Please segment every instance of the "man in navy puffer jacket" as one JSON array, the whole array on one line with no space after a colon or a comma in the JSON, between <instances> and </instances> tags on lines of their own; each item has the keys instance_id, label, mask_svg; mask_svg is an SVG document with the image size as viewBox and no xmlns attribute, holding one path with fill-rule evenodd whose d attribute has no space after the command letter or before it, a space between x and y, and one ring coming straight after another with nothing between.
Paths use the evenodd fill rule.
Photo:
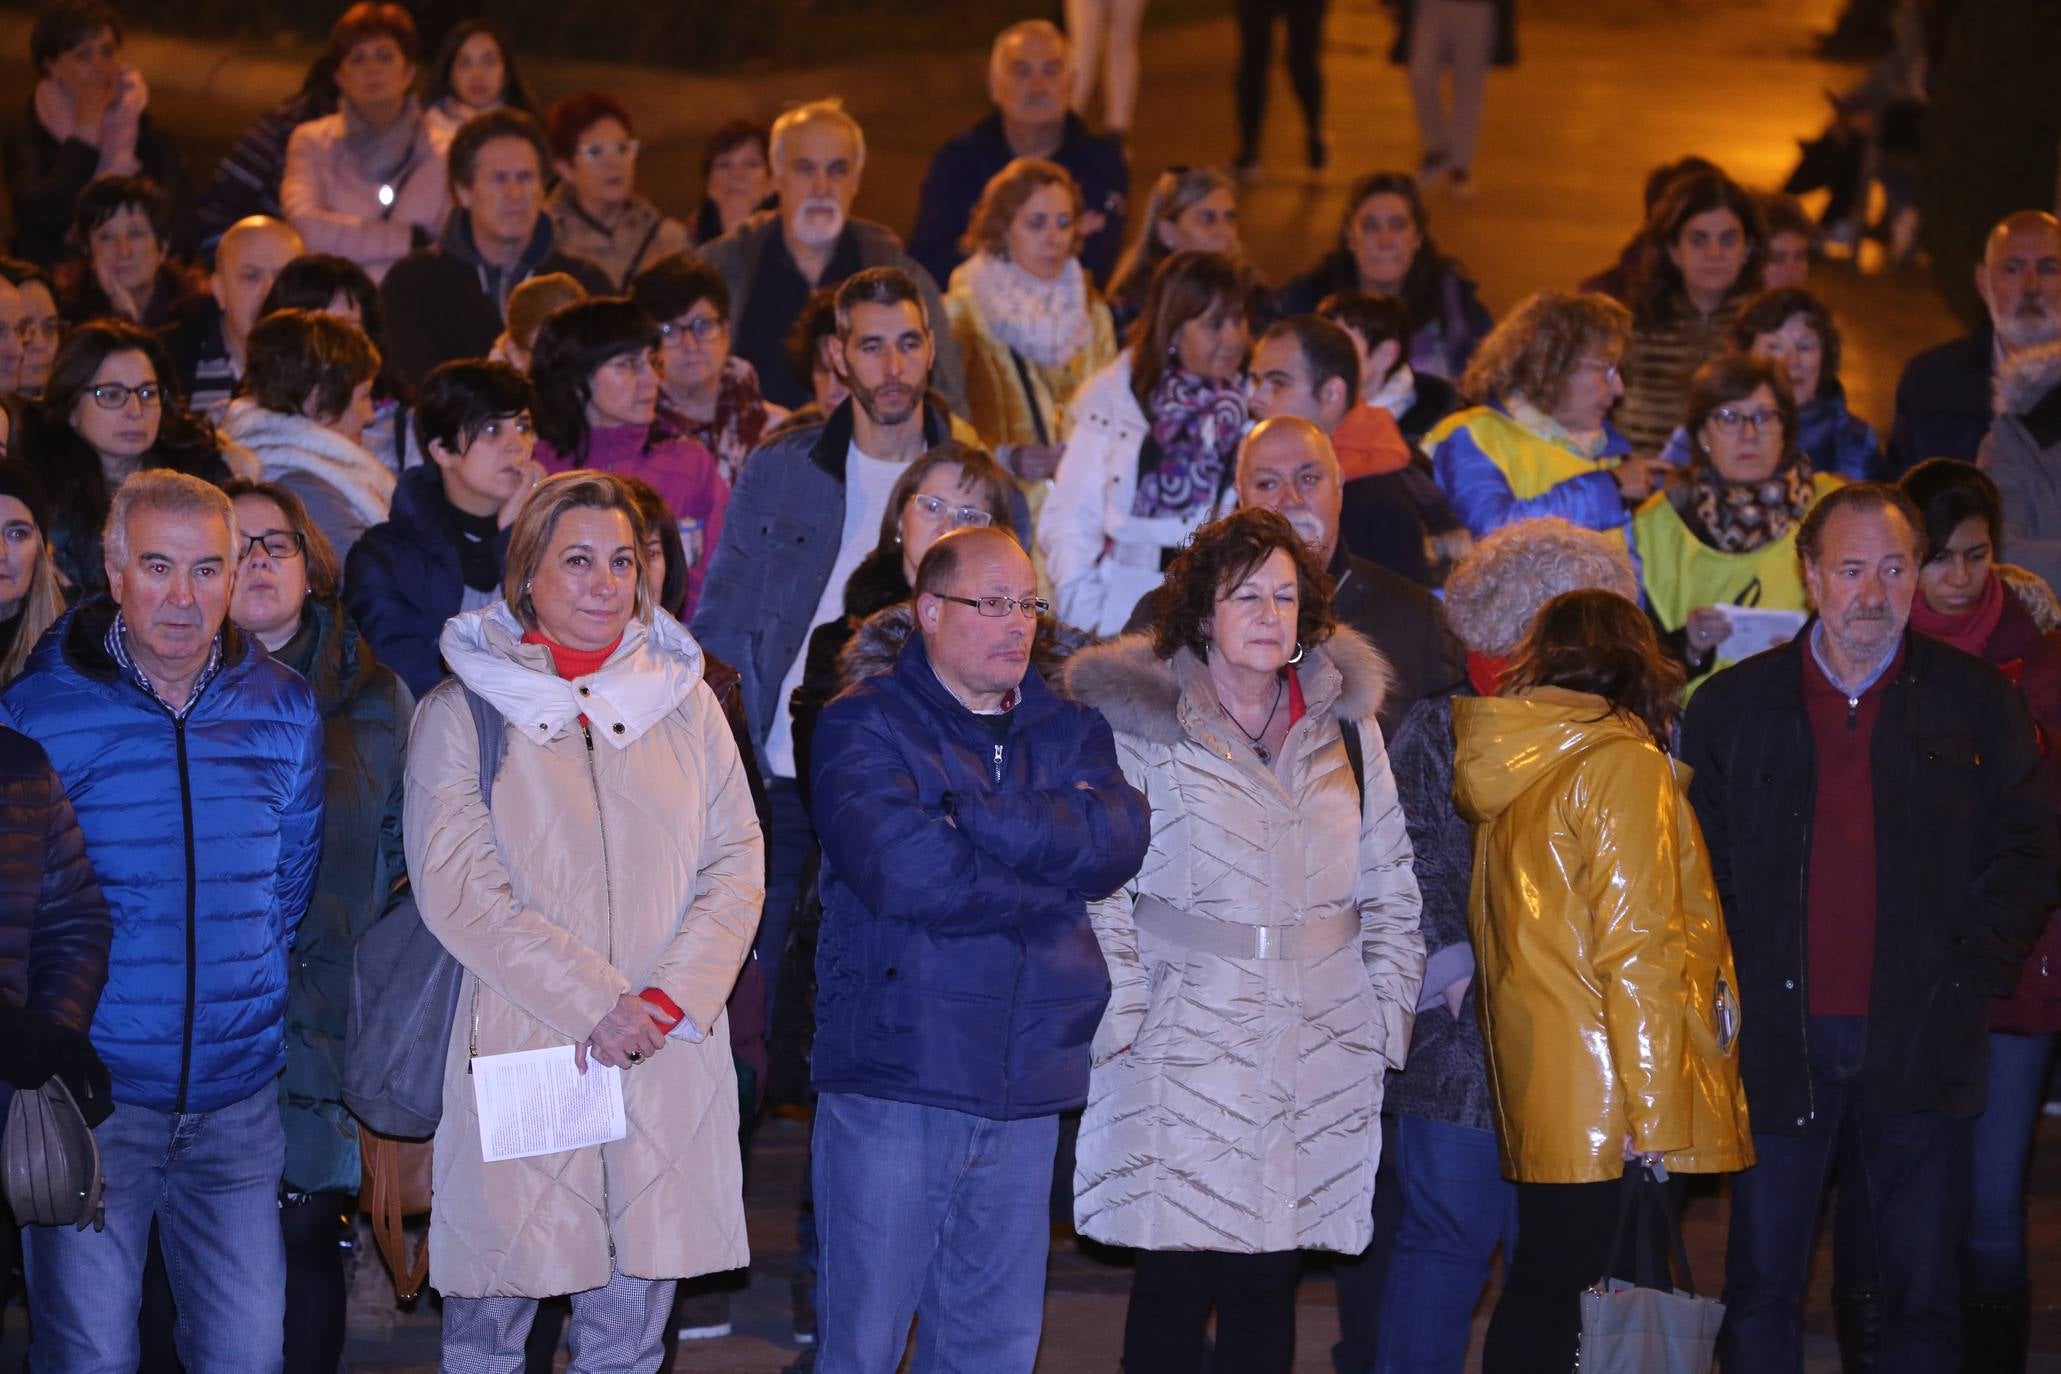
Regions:
<instances>
[{"instance_id":1,"label":"man in navy puffer jacket","mask_svg":"<svg viewBox=\"0 0 2061 1374\"><path fill-rule=\"evenodd\" d=\"M115 927L107 983L92 1024L92 1043L112 1075L115 1113L95 1130L108 1187L105 1232L32 1227L26 1243L32 1324L31 1370L83 1374L134 1370L139 1357L136 1316L149 1228L157 1222L180 1316L179 1353L188 1369L276 1374L283 1364L284 1260L276 1198L285 1152L274 1082L282 1070L288 951L313 886L322 825L322 726L309 686L226 621L239 553L232 506L219 490L184 474L152 470L129 477L115 495L104 539L111 597L86 601L52 628L0 700L6 718L44 747L69 793Z\"/></svg>"},{"instance_id":2,"label":"man in navy puffer jacket","mask_svg":"<svg viewBox=\"0 0 2061 1374\"><path fill-rule=\"evenodd\" d=\"M1029 666L1037 584L1029 559L1010 534L990 527L949 532L922 559L916 579L916 628L892 672L861 684L823 709L814 740L811 796L823 854L815 1058L814 1196L821 1247L818 1374L887 1374L897 1367L922 1296L916 1369L971 1367L1028 1374L1038 1346L1058 1114L1084 1103L1092 1038L1108 996L1107 969L1086 915L1086 900L1107 895L1136 873L1149 841L1149 806L1121 772L1110 727L1095 710L1057 698Z\"/></svg>"}]
</instances>

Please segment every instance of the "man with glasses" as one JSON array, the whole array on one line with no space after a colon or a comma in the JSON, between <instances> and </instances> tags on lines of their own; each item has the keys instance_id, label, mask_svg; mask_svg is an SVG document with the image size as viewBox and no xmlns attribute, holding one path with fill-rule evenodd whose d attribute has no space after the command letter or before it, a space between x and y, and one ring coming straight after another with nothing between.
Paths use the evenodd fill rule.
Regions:
<instances>
[{"instance_id":1,"label":"man with glasses","mask_svg":"<svg viewBox=\"0 0 2061 1374\"><path fill-rule=\"evenodd\" d=\"M915 579L916 630L891 671L857 686L824 708L814 741L812 792L823 852L813 1171L821 1254L818 1374L888 1374L899 1366L912 1318L918 1317L917 1370L971 1367L1029 1374L1039 1345L1058 1116L1084 1103L1090 1043L1107 997L1107 977L1085 907L1135 875L1149 840L1149 807L1120 771L1111 729L1096 710L1057 697L1029 667L1039 602L1032 563L1014 538L992 527L948 531L924 554Z\"/></svg>"},{"instance_id":2,"label":"man with glasses","mask_svg":"<svg viewBox=\"0 0 2061 1374\"><path fill-rule=\"evenodd\" d=\"M0 275L0 394L20 394L25 343L22 332L24 305L20 291L4 277Z\"/></svg>"},{"instance_id":3,"label":"man with glasses","mask_svg":"<svg viewBox=\"0 0 2061 1374\"><path fill-rule=\"evenodd\" d=\"M94 1129L107 1185L105 1231L31 1227L26 1240L32 1326L31 1369L82 1374L135 1370L139 1361L138 1315L147 1242L156 1223L179 1315L178 1355L188 1369L269 1374L282 1368L285 1268L277 1195L286 1149L276 1089L283 1064L288 952L309 899L322 840L323 729L309 685L228 620L239 555L233 507L221 490L186 474L154 469L130 476L115 493L104 536L109 596L88 599L54 627L0 701L6 719L43 745L75 805L88 856L114 918L114 946L90 1038L112 1077L113 1115Z\"/></svg>"}]
</instances>

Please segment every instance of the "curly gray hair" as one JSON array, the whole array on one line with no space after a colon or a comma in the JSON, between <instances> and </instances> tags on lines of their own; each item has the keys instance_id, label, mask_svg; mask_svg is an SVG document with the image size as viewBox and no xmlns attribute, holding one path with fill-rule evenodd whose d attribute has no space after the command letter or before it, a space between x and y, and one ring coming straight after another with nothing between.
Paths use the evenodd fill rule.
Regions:
<instances>
[{"instance_id":1,"label":"curly gray hair","mask_svg":"<svg viewBox=\"0 0 2061 1374\"><path fill-rule=\"evenodd\" d=\"M1444 602L1448 624L1471 651L1495 657L1505 657L1519 644L1541 606L1556 596L1575 590L1598 589L1615 592L1638 604L1641 592L1623 535L1585 530L1563 519L1547 517L1519 521L1483 536L1447 579Z\"/></svg>"}]
</instances>

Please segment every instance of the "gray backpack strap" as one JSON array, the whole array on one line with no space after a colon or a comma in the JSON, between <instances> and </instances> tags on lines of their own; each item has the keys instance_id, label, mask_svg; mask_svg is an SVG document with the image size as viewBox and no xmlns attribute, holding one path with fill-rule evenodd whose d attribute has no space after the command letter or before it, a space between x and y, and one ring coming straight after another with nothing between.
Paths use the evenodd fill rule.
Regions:
<instances>
[{"instance_id":1,"label":"gray backpack strap","mask_svg":"<svg viewBox=\"0 0 2061 1374\"><path fill-rule=\"evenodd\" d=\"M506 720L499 710L461 682L460 686L475 723L479 752L478 778L482 802L490 808L494 780L501 762L506 738Z\"/></svg>"}]
</instances>

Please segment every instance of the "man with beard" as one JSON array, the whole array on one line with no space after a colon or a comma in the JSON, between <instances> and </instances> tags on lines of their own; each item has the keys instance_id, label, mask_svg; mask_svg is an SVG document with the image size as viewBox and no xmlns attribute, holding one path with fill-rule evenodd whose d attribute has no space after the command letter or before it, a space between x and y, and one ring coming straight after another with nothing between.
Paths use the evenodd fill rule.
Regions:
<instances>
[{"instance_id":1,"label":"man with beard","mask_svg":"<svg viewBox=\"0 0 2061 1374\"><path fill-rule=\"evenodd\" d=\"M918 286L923 314L935 322L946 318L934 280L903 248L898 236L882 225L849 216L863 173L866 152L863 130L836 98L802 104L777 118L770 133L771 177L779 208L758 212L701 250L705 260L719 272L730 295L732 351L756 367L766 399L793 410L812 399L787 366L786 341L814 290L832 288L863 269L898 268ZM965 408L964 376L956 344L948 330L935 334L933 381L954 409Z\"/></svg>"},{"instance_id":2,"label":"man with beard","mask_svg":"<svg viewBox=\"0 0 2061 1374\"><path fill-rule=\"evenodd\" d=\"M1448 690L1465 680L1466 651L1445 624L1436 599L1428 591L1374 563L1350 554L1339 541L1343 483L1333 444L1315 421L1283 408L1257 425L1241 443L1235 473L1239 506L1261 506L1281 514L1325 564L1335 583L1332 611L1339 622L1367 637L1387 660L1395 677L1377 716L1384 735L1390 738L1416 701ZM1134 632L1150 625L1149 596L1135 609L1125 628Z\"/></svg>"},{"instance_id":3,"label":"man with beard","mask_svg":"<svg viewBox=\"0 0 2061 1374\"><path fill-rule=\"evenodd\" d=\"M1985 1106L1988 1001L2014 990L2021 963L2055 904L2060 853L2034 728L2018 689L1987 663L1907 628L1925 545L1921 516L1895 488L1860 482L1819 498L1796 537L1816 615L1792 641L1713 675L1690 702L1680 748L1735 954L1740 988L1717 990L1715 1034L1724 1045L1736 1034L1758 1163L1733 1178L1720 1357L1726 1370L1800 1371L1803 1302L1822 1194L1835 1169L1841 1189L1861 1188L1873 1222L1885 1369L1953 1374L1960 1369L1959 1257L1969 1200L1969 1125Z\"/></svg>"},{"instance_id":4,"label":"man with beard","mask_svg":"<svg viewBox=\"0 0 2061 1374\"><path fill-rule=\"evenodd\" d=\"M1100 282L1107 283L1121 249L1130 172L1121 139L1091 133L1085 121L1067 108L1073 81L1073 57L1068 39L1048 20L1025 20L998 34L991 51L988 84L995 111L938 147L925 177L908 251L941 283L948 283L954 269L966 258L960 243L987 182L1016 158L1043 158L1065 168L1081 189L1085 210L1080 220L1082 266Z\"/></svg>"},{"instance_id":5,"label":"man with beard","mask_svg":"<svg viewBox=\"0 0 2061 1374\"><path fill-rule=\"evenodd\" d=\"M806 643L814 628L844 615L844 583L875 543L890 491L907 463L950 436L950 416L924 399L940 332L934 330L922 287L909 272L875 266L848 277L836 296L836 337L829 357L852 395L823 422L788 429L753 453L741 468L693 621L693 633L710 652L739 668L754 748L766 774L771 814L767 898L757 940L771 1000L776 994L779 961L802 864L812 836L796 779L796 755L789 701L803 674ZM1029 514L1019 494L1015 528L1029 530Z\"/></svg>"},{"instance_id":6,"label":"man with beard","mask_svg":"<svg viewBox=\"0 0 2061 1374\"><path fill-rule=\"evenodd\" d=\"M1993 381L2008 361L2021 351L2061 340L2061 221L2047 212L2027 210L2007 215L1990 233L1983 258L1974 269L1975 284L1988 310L1988 325L1917 355L1906 365L1898 385L1887 454L1888 476L1897 477L1925 459L1943 456L1972 462L1991 426Z\"/></svg>"}]
</instances>

